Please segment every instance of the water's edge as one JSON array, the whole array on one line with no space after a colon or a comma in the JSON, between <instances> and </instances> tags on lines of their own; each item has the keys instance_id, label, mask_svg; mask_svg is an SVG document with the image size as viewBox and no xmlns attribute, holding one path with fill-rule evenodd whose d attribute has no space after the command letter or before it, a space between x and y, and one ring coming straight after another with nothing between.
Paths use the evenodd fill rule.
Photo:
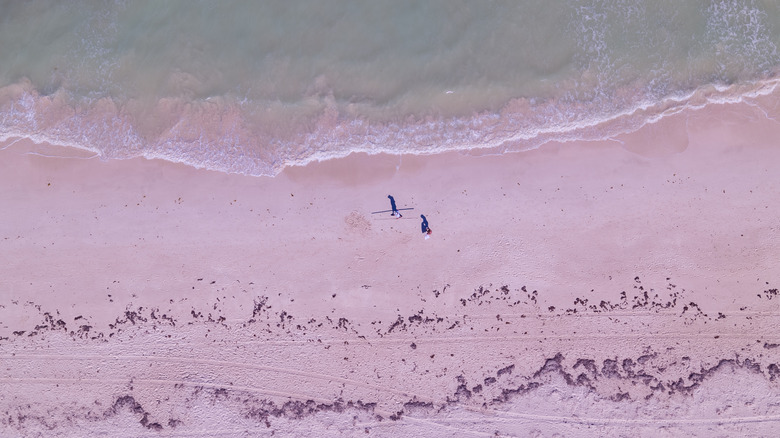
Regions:
<instances>
[{"instance_id":1,"label":"water's edge","mask_svg":"<svg viewBox=\"0 0 780 438\"><path fill-rule=\"evenodd\" d=\"M171 110L180 118L173 127L155 138L141 132L133 119L120 107L104 99L86 109L76 110L56 96L43 96L28 87L17 85L3 89L5 96L14 91L18 96L0 113L0 141L26 137L34 142L71 147L87 151L104 160L142 157L185 164L194 168L254 176L275 176L288 167L341 158L353 153L404 155L429 155L455 151L490 151L498 153L518 152L535 149L548 142L590 141L608 139L620 134L633 132L645 125L686 110L698 110L710 105L737 103L773 93L780 83L780 79L769 78L758 82L726 86L708 85L682 96L673 96L657 102L644 102L626 111L564 123L545 123L545 116L551 114L556 102L535 104L523 99L514 99L497 113L480 113L468 118L430 118L399 123L371 123L364 119L350 119L334 112L321 116L314 127L281 140L264 138L248 129L247 118L240 108L208 103L197 109L191 103L185 111L173 104ZM159 105L172 105L161 101Z\"/></svg>"}]
</instances>

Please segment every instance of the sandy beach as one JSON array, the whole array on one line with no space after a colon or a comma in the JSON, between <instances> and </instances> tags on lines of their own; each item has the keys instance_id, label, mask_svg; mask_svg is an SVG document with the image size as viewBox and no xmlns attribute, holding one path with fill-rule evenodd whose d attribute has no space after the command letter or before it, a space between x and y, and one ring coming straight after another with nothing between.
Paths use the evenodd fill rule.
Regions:
<instances>
[{"instance_id":1,"label":"sandy beach","mask_svg":"<svg viewBox=\"0 0 780 438\"><path fill-rule=\"evenodd\" d=\"M449 153L435 156L353 156L286 170L274 179L231 175L155 160L102 161L78 150L11 139L0 147L0 436L417 436L438 437L503 436L773 436L780 421L780 262L779 108L776 94L754 101L681 112L631 134L600 142L551 143L529 152L502 155ZM389 209L388 194L404 209L402 219L370 212ZM426 216L433 233L427 241L421 231L421 214Z\"/></svg>"}]
</instances>

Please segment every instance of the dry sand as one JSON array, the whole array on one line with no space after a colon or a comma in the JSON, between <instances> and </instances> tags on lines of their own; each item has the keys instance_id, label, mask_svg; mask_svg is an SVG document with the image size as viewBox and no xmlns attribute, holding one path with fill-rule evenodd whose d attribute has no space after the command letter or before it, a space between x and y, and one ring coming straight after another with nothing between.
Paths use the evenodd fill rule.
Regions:
<instances>
[{"instance_id":1,"label":"dry sand","mask_svg":"<svg viewBox=\"0 0 780 438\"><path fill-rule=\"evenodd\" d=\"M420 436L433 437L508 436L773 436L780 425L779 230L780 98L771 95L759 101L684 112L609 142L548 144L535 151L500 156L451 154L429 157L359 156L290 169L274 179L234 176L142 159L104 162L78 151L21 141L4 143L0 156L0 436ZM389 208L388 193L402 206L412 206L402 220L370 212ZM425 214L434 233L427 241L421 232L419 214Z\"/></svg>"}]
</instances>

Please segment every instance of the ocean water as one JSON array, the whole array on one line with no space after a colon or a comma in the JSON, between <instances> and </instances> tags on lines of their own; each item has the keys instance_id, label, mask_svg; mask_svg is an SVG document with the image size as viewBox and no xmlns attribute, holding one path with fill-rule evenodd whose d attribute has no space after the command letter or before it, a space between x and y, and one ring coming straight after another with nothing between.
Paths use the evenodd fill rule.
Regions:
<instances>
[{"instance_id":1,"label":"ocean water","mask_svg":"<svg viewBox=\"0 0 780 438\"><path fill-rule=\"evenodd\" d=\"M459 0L279 1L26 1L0 1L0 139L23 137L90 150L103 159L158 158L225 172L272 176L291 165L341 157L353 152L404 154L431 154L454 150L524 151L554 140L607 138L687 107L740 99L771 91L776 86L780 52L780 2L756 0L595 0L463 1Z\"/></svg>"}]
</instances>

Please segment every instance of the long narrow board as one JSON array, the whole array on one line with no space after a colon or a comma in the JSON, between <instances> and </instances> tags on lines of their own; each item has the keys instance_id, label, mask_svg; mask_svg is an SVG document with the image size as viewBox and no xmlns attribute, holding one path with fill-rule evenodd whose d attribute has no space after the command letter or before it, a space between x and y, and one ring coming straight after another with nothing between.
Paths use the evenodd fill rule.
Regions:
<instances>
[{"instance_id":1,"label":"long narrow board","mask_svg":"<svg viewBox=\"0 0 780 438\"><path fill-rule=\"evenodd\" d=\"M385 211L381 211L371 212L371 214L374 214L391 212L394 210L383 210ZM412 210L415 208L399 208L398 211L407 210Z\"/></svg>"},{"instance_id":2,"label":"long narrow board","mask_svg":"<svg viewBox=\"0 0 780 438\"><path fill-rule=\"evenodd\" d=\"M419 218L415 217L378 217L380 218L376 218L373 220L380 221L386 221L405 220L414 220L419 221Z\"/></svg>"}]
</instances>

